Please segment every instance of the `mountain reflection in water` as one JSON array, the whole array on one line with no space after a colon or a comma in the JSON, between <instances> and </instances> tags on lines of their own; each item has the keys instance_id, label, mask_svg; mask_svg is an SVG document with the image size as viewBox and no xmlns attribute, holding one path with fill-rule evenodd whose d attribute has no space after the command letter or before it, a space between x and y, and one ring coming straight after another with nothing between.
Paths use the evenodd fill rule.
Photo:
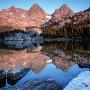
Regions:
<instances>
[{"instance_id":1,"label":"mountain reflection in water","mask_svg":"<svg viewBox=\"0 0 90 90\"><path fill-rule=\"evenodd\" d=\"M0 87L4 87L6 88L11 87L15 87L23 85L26 81L30 80L39 79L39 80L52 79L56 81L62 85L62 87L65 87L69 82L70 81L75 77L81 72L88 70L90 69L88 68L81 68L77 65L80 63L84 63L89 64L90 62L90 43L88 42L79 41L77 42L51 42L53 43L46 42L39 44L41 43L31 43L24 41L9 41L5 42L1 42L0 45L0 68L3 69L8 75L8 71L12 71L15 72L14 70L18 70L13 68L22 68L22 69L26 68L30 68L30 70L26 72L24 71L23 70L22 75L12 86L12 82L8 81L11 80L6 78L3 83ZM11 72L12 76L14 74ZM19 76L19 71L18 74Z\"/></svg>"}]
</instances>

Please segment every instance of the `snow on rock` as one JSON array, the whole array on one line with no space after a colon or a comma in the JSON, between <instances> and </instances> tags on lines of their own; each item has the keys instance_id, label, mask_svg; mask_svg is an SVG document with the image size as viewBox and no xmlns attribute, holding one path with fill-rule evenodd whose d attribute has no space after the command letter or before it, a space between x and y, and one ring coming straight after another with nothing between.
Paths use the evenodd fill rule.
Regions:
<instances>
[{"instance_id":1,"label":"snow on rock","mask_svg":"<svg viewBox=\"0 0 90 90\"><path fill-rule=\"evenodd\" d=\"M51 59L47 60L48 65L50 63L52 63L52 59Z\"/></svg>"},{"instance_id":2,"label":"snow on rock","mask_svg":"<svg viewBox=\"0 0 90 90\"><path fill-rule=\"evenodd\" d=\"M18 10L15 11L18 12Z\"/></svg>"},{"instance_id":3,"label":"snow on rock","mask_svg":"<svg viewBox=\"0 0 90 90\"><path fill-rule=\"evenodd\" d=\"M76 77L76 78L71 81L70 82L64 89L65 90L90 90L90 71L87 71L83 72Z\"/></svg>"},{"instance_id":4,"label":"snow on rock","mask_svg":"<svg viewBox=\"0 0 90 90\"><path fill-rule=\"evenodd\" d=\"M51 19L51 16L49 15L45 17L48 19Z\"/></svg>"},{"instance_id":5,"label":"snow on rock","mask_svg":"<svg viewBox=\"0 0 90 90\"><path fill-rule=\"evenodd\" d=\"M14 13L9 13L11 15Z\"/></svg>"},{"instance_id":6,"label":"snow on rock","mask_svg":"<svg viewBox=\"0 0 90 90\"><path fill-rule=\"evenodd\" d=\"M25 18L25 15L22 15L22 18Z\"/></svg>"}]
</instances>

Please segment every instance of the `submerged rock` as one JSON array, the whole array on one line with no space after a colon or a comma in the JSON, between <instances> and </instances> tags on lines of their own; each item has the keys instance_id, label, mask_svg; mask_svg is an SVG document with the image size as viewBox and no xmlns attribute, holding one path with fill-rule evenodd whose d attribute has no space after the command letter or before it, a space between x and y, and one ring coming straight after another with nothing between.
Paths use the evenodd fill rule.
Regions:
<instances>
[{"instance_id":1,"label":"submerged rock","mask_svg":"<svg viewBox=\"0 0 90 90\"><path fill-rule=\"evenodd\" d=\"M11 85L15 85L13 84L17 83L17 81L23 77L25 74L26 76L26 73L31 69L27 68L23 69L19 68L14 68L10 70L7 72L7 82Z\"/></svg>"},{"instance_id":2,"label":"submerged rock","mask_svg":"<svg viewBox=\"0 0 90 90\"><path fill-rule=\"evenodd\" d=\"M77 77L71 81L70 82L64 89L65 90L90 90L90 71L86 71L84 72L83 72Z\"/></svg>"},{"instance_id":3,"label":"submerged rock","mask_svg":"<svg viewBox=\"0 0 90 90\"><path fill-rule=\"evenodd\" d=\"M47 80L43 81L37 80L31 80L33 81L28 81L28 82L24 84L23 89L19 89L22 90L62 90L61 86L55 81L53 80Z\"/></svg>"}]
</instances>

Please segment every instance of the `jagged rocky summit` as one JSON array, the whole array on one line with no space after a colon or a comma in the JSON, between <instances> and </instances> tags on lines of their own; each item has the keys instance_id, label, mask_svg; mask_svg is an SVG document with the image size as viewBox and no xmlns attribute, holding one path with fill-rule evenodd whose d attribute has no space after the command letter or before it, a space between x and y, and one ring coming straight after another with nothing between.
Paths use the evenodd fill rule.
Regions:
<instances>
[{"instance_id":1,"label":"jagged rocky summit","mask_svg":"<svg viewBox=\"0 0 90 90\"><path fill-rule=\"evenodd\" d=\"M33 4L33 6L28 10L23 9L19 8L14 7L16 6L11 6L10 8L4 9L0 11L0 26L11 26L15 28L24 29L26 29L28 27L37 26L37 27L42 24L43 24L49 20L50 19L50 15L45 12L39 5L35 4Z\"/></svg>"}]
</instances>

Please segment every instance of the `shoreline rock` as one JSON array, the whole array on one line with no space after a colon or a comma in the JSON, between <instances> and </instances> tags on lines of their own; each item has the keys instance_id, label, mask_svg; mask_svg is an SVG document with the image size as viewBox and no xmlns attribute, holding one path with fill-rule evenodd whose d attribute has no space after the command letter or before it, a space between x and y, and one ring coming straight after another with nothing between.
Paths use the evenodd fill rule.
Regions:
<instances>
[{"instance_id":1,"label":"shoreline rock","mask_svg":"<svg viewBox=\"0 0 90 90\"><path fill-rule=\"evenodd\" d=\"M5 86L6 84L6 72L2 69L0 69L0 88Z\"/></svg>"},{"instance_id":2,"label":"shoreline rock","mask_svg":"<svg viewBox=\"0 0 90 90\"><path fill-rule=\"evenodd\" d=\"M87 71L83 72L76 77L76 78L71 81L70 82L64 89L65 90L90 90L90 71Z\"/></svg>"},{"instance_id":3,"label":"shoreline rock","mask_svg":"<svg viewBox=\"0 0 90 90\"><path fill-rule=\"evenodd\" d=\"M22 68L24 69L18 68L14 68L10 70L7 72L7 80L8 84L12 85L13 86L16 82L17 84L18 79L19 80L27 74L28 71L29 73L30 69L28 68Z\"/></svg>"}]
</instances>

